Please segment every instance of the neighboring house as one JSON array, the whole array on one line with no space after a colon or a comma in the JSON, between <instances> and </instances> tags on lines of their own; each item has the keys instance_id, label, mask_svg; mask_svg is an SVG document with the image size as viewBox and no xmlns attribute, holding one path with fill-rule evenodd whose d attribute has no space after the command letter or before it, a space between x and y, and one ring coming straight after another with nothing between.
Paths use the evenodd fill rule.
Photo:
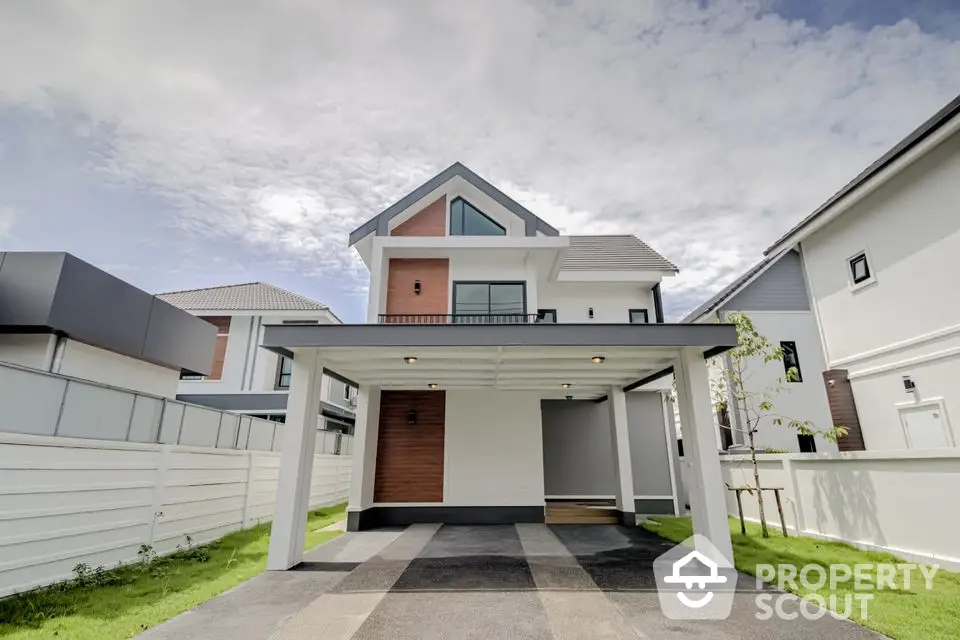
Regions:
<instances>
[{"instance_id":1,"label":"neighboring house","mask_svg":"<svg viewBox=\"0 0 960 640\"><path fill-rule=\"evenodd\" d=\"M0 362L32 368L162 397L174 397L182 371L192 374L209 374L216 339L214 328L190 315L96 267L64 252L0 252Z\"/></svg>"},{"instance_id":2,"label":"neighboring house","mask_svg":"<svg viewBox=\"0 0 960 640\"><path fill-rule=\"evenodd\" d=\"M159 298L208 322L217 328L216 348L211 371L206 376L184 374L177 390L177 398L184 401L284 422L291 377L291 360L259 348L264 326L271 324L303 325L340 323L339 319L324 304L266 283L255 282L217 287L157 294ZM323 375L319 427L352 434L356 401L356 385L341 376Z\"/></svg>"},{"instance_id":3,"label":"neighboring house","mask_svg":"<svg viewBox=\"0 0 960 640\"><path fill-rule=\"evenodd\" d=\"M960 257L960 96L907 137L776 242L765 252L769 257L794 248L800 252L819 325L826 367L825 377L834 421L852 430L841 449L888 449L954 447L960 443L960 298L955 278Z\"/></svg>"},{"instance_id":4,"label":"neighboring house","mask_svg":"<svg viewBox=\"0 0 960 640\"><path fill-rule=\"evenodd\" d=\"M786 369L795 367L798 374L796 380L782 383L783 390L772 401L777 413L788 418L811 421L816 429L830 429L833 425L822 374L825 365L815 316L811 308L800 256L796 251L789 251L764 259L683 319L684 323L725 322L731 313L742 312L750 318L756 330L773 345L783 348L783 361L764 363L758 358L747 364L743 380L745 391L757 393L776 387L778 378L786 381ZM798 434L796 430L774 424L771 417L759 422L754 444L759 448L779 449L794 452L837 451L837 445L827 440ZM738 403L728 403L728 414L718 416L718 422L734 428L719 428L722 449L747 444L746 417ZM731 363L728 353L713 358L711 376L722 386Z\"/></svg>"},{"instance_id":5,"label":"neighboring house","mask_svg":"<svg viewBox=\"0 0 960 640\"><path fill-rule=\"evenodd\" d=\"M318 399L317 371L323 366L359 383L353 476L348 511L349 530L418 522L495 523L562 521L569 515L588 518L593 510L568 503L606 503L613 520L634 526L638 514L678 513L680 489L672 413L664 393L638 390L641 384L676 369L686 458L691 469L688 491L697 528L730 558L731 548L709 399L706 358L736 344L736 331L731 325L663 324L660 281L675 274L677 267L635 236L565 236L458 162L354 230L349 240L371 272L366 324L297 326L274 324L266 326L261 344L270 351L295 358L268 567L286 570L301 558L304 496L312 480L302 452L312 450L315 431L308 426Z\"/></svg>"}]
</instances>

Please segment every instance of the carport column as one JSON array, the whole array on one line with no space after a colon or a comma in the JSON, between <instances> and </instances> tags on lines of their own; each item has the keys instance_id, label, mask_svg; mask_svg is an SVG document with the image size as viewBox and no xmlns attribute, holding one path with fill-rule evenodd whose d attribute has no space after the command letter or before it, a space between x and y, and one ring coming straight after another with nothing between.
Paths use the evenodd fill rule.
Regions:
<instances>
[{"instance_id":1,"label":"carport column","mask_svg":"<svg viewBox=\"0 0 960 640\"><path fill-rule=\"evenodd\" d=\"M616 505L621 514L622 523L626 526L636 526L636 514L634 494L634 485L629 435L626 395L620 387L610 387L608 391L609 418L616 484Z\"/></svg>"},{"instance_id":2,"label":"carport column","mask_svg":"<svg viewBox=\"0 0 960 640\"><path fill-rule=\"evenodd\" d=\"M380 387L367 384L359 384L355 426L352 473L348 509L347 529L353 531L364 529L362 511L371 507L373 503L375 478L381 392Z\"/></svg>"},{"instance_id":3,"label":"carport column","mask_svg":"<svg viewBox=\"0 0 960 640\"><path fill-rule=\"evenodd\" d=\"M707 538L728 561L732 562L732 548L726 511L724 484L722 479L712 410L708 371L702 350L695 348L682 348L680 358L674 363L684 454L690 465L690 485L688 490L693 518L694 532Z\"/></svg>"},{"instance_id":4,"label":"carport column","mask_svg":"<svg viewBox=\"0 0 960 640\"><path fill-rule=\"evenodd\" d=\"M281 429L282 449L274 515L270 538L267 566L268 570L286 570L298 564L302 559L312 474L321 398L322 365L317 348L297 349L292 364L290 390L288 395L286 421Z\"/></svg>"}]
</instances>

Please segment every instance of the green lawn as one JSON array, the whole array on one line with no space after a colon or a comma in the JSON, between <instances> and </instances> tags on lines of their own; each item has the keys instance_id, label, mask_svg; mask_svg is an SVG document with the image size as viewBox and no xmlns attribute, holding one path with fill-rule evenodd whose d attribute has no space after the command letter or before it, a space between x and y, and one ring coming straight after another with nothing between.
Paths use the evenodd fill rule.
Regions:
<instances>
[{"instance_id":1,"label":"green lawn","mask_svg":"<svg viewBox=\"0 0 960 640\"><path fill-rule=\"evenodd\" d=\"M865 626L899 640L951 640L960 637L960 575L940 569L933 578L933 590L926 590L923 578L917 570L912 571L910 590L904 589L903 572L899 570L894 581L898 589L877 589L872 591L874 597L868 604L867 619L859 619L859 605L855 606L856 620ZM846 544L805 537L783 537L779 530L771 527L769 539L761 538L759 524L747 523L747 535L740 534L739 521L731 519L730 524L736 567L741 571L755 576L757 564L793 565L799 569L808 564L818 564L828 569L831 564L845 564L851 567L857 564L896 564L906 562L892 554L863 551ZM644 528L674 542L680 542L693 534L690 518L656 517L653 523L644 524ZM863 593L855 590L852 578L831 592L828 584L815 592L829 600L829 595L836 592L839 608L843 610L844 594ZM802 596L811 593L798 584L791 591ZM915 526L926 526L919 521Z\"/></svg>"},{"instance_id":2,"label":"green lawn","mask_svg":"<svg viewBox=\"0 0 960 640\"><path fill-rule=\"evenodd\" d=\"M81 585L75 579L72 584L52 587L0 600L0 637L11 640L36 640L49 638L77 640L111 640L128 638L193 607L262 572L265 568L270 525L263 524L227 536L211 544L193 548L172 556L156 559L145 565L133 565L97 574L92 570ZM308 520L305 548L311 548L336 536L340 532L320 532L317 530L345 517L345 504L311 512Z\"/></svg>"}]
</instances>

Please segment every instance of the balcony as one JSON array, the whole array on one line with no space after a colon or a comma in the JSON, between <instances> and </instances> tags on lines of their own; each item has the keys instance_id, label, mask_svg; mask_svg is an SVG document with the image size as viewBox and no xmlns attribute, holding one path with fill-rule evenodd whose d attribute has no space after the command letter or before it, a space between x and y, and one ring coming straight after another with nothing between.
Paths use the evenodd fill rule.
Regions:
<instances>
[{"instance_id":1,"label":"balcony","mask_svg":"<svg viewBox=\"0 0 960 640\"><path fill-rule=\"evenodd\" d=\"M537 314L378 314L378 324L469 324L473 325L500 324L514 325L519 324L549 323L554 321L548 317L544 318Z\"/></svg>"}]
</instances>

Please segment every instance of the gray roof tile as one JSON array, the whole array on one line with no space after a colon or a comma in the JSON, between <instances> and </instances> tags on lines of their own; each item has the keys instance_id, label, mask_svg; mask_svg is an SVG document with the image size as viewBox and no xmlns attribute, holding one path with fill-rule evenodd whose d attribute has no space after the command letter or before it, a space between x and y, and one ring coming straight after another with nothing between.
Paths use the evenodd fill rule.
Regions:
<instances>
[{"instance_id":1,"label":"gray roof tile","mask_svg":"<svg viewBox=\"0 0 960 640\"><path fill-rule=\"evenodd\" d=\"M327 305L269 284L260 282L252 282L225 286L157 294L157 297L177 307L187 310L220 310L227 311L266 310L328 310Z\"/></svg>"},{"instance_id":2,"label":"gray roof tile","mask_svg":"<svg viewBox=\"0 0 960 640\"><path fill-rule=\"evenodd\" d=\"M595 270L604 271L636 270L643 271L679 271L675 265L633 235L598 235L594 236L570 236L570 246L566 257L562 265L562 270L573 271Z\"/></svg>"}]
</instances>

